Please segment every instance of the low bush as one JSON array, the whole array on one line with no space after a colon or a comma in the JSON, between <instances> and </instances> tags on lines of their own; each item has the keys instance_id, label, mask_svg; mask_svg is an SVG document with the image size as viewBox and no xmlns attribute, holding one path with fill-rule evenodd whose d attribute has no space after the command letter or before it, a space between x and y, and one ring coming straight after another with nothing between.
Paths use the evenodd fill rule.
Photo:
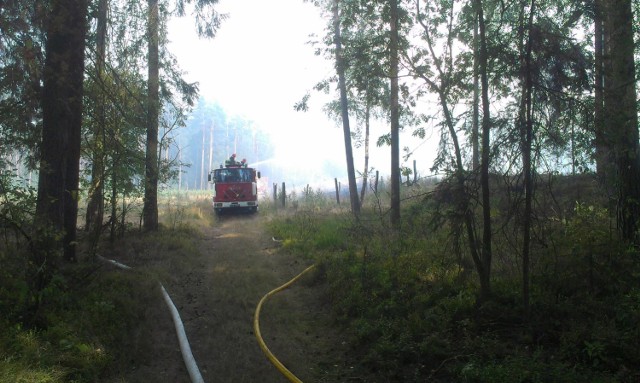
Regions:
<instances>
[{"instance_id":1,"label":"low bush","mask_svg":"<svg viewBox=\"0 0 640 383\"><path fill-rule=\"evenodd\" d=\"M129 234L107 257L118 256L126 248L141 251L131 261L150 264L144 271L124 271L82 255L77 264L64 265L42 293L42 303L38 308L38 324L31 321L32 310L23 277L2 278L7 274L19 270L23 256L16 252L10 257L0 252L0 382L94 382L106 379L114 372L129 366L132 360L142 361L154 345L147 335L149 305L162 301L157 282L165 276L161 271L186 267L185 259L199 254L191 238L200 234L190 227L151 234ZM172 257L158 256L171 252ZM163 265L156 262L171 262Z\"/></svg>"},{"instance_id":2,"label":"low bush","mask_svg":"<svg viewBox=\"0 0 640 383\"><path fill-rule=\"evenodd\" d=\"M400 232L394 235L384 226L384 221L365 211L357 222L345 213L322 216L300 213L283 216L271 223L274 234L284 239L290 250L311 255L322 264L336 321L348 330L353 352L359 362L354 371L374 372L380 382L394 381L413 382L636 382L640 377L640 329L640 291L637 286L640 269L636 252L623 246L610 235L607 211L578 205L575 212L563 222L551 221L554 229L544 232L546 242L555 245L534 247L534 258L530 315L524 316L519 275L511 273L512 268L499 264L504 259L517 264L517 260L499 252L510 248L497 246L492 300L478 301L477 276L461 239L452 235L451 221L438 219L436 210L418 204L407 206L405 223Z\"/></svg>"},{"instance_id":3,"label":"low bush","mask_svg":"<svg viewBox=\"0 0 640 383\"><path fill-rule=\"evenodd\" d=\"M59 382L95 382L105 374L109 366L138 348L131 341L136 338L132 332L144 318L144 307L140 302L149 299L148 291L156 291L138 275L128 275L121 273L99 273L80 284L71 281L78 273L95 272L94 268L79 267L65 272L75 275L57 276L47 289L45 302L39 309L46 320L37 327L25 327L15 320L20 319L19 310L14 311L14 320L2 319L0 326L0 381Z\"/></svg>"}]
</instances>

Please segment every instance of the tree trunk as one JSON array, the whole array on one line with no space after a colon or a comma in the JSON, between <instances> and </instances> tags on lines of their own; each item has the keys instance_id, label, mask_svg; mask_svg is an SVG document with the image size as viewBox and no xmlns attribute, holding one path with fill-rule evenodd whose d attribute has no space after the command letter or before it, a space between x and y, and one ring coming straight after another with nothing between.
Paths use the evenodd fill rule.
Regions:
<instances>
[{"instance_id":1,"label":"tree trunk","mask_svg":"<svg viewBox=\"0 0 640 383\"><path fill-rule=\"evenodd\" d=\"M364 203L365 196L368 185L368 181L369 173L368 175L369 157L370 133L370 112L371 104L368 98L366 102L365 121L365 129L364 148L365 152L364 161L364 167L362 185L360 192L360 204L361 208Z\"/></svg>"},{"instance_id":2,"label":"tree trunk","mask_svg":"<svg viewBox=\"0 0 640 383\"><path fill-rule=\"evenodd\" d=\"M177 147L178 153L178 191L181 191L183 173L182 166L182 152L179 142Z\"/></svg>"},{"instance_id":3,"label":"tree trunk","mask_svg":"<svg viewBox=\"0 0 640 383\"><path fill-rule=\"evenodd\" d=\"M484 263L478 251L478 247L477 238L474 226L473 210L470 201L470 196L465 190L465 180L464 169L461 150L453 119L446 100L446 96L440 89L439 97L445 119L454 147L456 169L455 176L457 189L456 198L456 202L458 210L463 217L467 235L469 250L481 283L487 280Z\"/></svg>"},{"instance_id":4,"label":"tree trunk","mask_svg":"<svg viewBox=\"0 0 640 383\"><path fill-rule=\"evenodd\" d=\"M489 298L491 294L490 280L491 272L492 252L491 215L489 181L490 149L490 130L491 124L489 96L488 98L487 50L486 35L482 0L475 0L476 10L478 16L479 38L480 47L479 52L479 70L481 82L482 116L481 169L480 180L482 192L483 228L482 256L483 270L483 274L480 280L481 286L480 299L484 300Z\"/></svg>"},{"instance_id":5,"label":"tree trunk","mask_svg":"<svg viewBox=\"0 0 640 383\"><path fill-rule=\"evenodd\" d=\"M462 152L456 130L453 116L449 107L447 89L446 84L448 76L443 72L439 70L440 83L438 84L425 75L420 75L430 87L437 92L447 128L453 144L455 160L454 165L455 169L454 176L455 183L454 200L456 204L456 208L463 220L466 231L470 254L482 285L483 281L487 281L488 277L486 276L485 265L478 250L478 243L477 236L474 225L473 208L470 199L470 194L466 191L465 180L465 172L462 157ZM437 63L438 59L433 51L431 51L433 61ZM425 32L429 32L427 26L423 24ZM478 55L478 50L474 49L474 54ZM478 62L478 58L474 58L474 62ZM425 35L430 40L429 33ZM418 19L420 20L419 10L418 12Z\"/></svg>"},{"instance_id":6,"label":"tree trunk","mask_svg":"<svg viewBox=\"0 0 640 383\"><path fill-rule=\"evenodd\" d=\"M206 128L204 123L203 122L202 128L202 132L201 153L201 158L200 179L200 190L204 190L205 188L205 154L206 144L205 146L206 140Z\"/></svg>"},{"instance_id":7,"label":"tree trunk","mask_svg":"<svg viewBox=\"0 0 640 383\"><path fill-rule=\"evenodd\" d=\"M607 143L604 123L605 119L604 112L604 96L603 92L604 88L604 45L603 14L604 10L602 0L595 0L594 23L594 91L594 113L595 135L596 163L596 170L598 177L604 186L608 183L606 176L613 173L612 163L610 157L610 142Z\"/></svg>"},{"instance_id":8,"label":"tree trunk","mask_svg":"<svg viewBox=\"0 0 640 383\"><path fill-rule=\"evenodd\" d=\"M345 68L342 55L342 46L340 28L340 23L338 5L338 0L334 0L333 7L334 36L336 52L336 69L338 76L340 95L341 114L342 118L344 140L346 157L351 209L353 214L358 218L360 211L360 204L358 195L353 157L349 119L347 93L345 75Z\"/></svg>"},{"instance_id":9,"label":"tree trunk","mask_svg":"<svg viewBox=\"0 0 640 383\"><path fill-rule=\"evenodd\" d=\"M637 241L636 234L640 217L640 166L637 106L636 101L633 28L633 18L631 0L613 0L607 3L607 13L605 28L609 46L605 49L608 54L606 58L610 63L604 67L611 71L605 80L605 102L606 118L609 126L608 135L613 138L613 149L615 156L615 163L617 170L615 185L618 191L617 223L620 234L623 239L630 242Z\"/></svg>"},{"instance_id":10,"label":"tree trunk","mask_svg":"<svg viewBox=\"0 0 640 383\"><path fill-rule=\"evenodd\" d=\"M118 153L114 153L112 168L111 177L111 206L110 229L110 241L112 244L115 243L116 236L117 220L117 189L119 181L118 176L117 170L119 161L118 158Z\"/></svg>"},{"instance_id":11,"label":"tree trunk","mask_svg":"<svg viewBox=\"0 0 640 383\"><path fill-rule=\"evenodd\" d=\"M213 151L214 141L214 124L212 121L210 126L209 133L209 163L208 170L207 174L213 170L214 165L213 161L213 157L214 149ZM211 185L207 183L207 189L209 189Z\"/></svg>"},{"instance_id":12,"label":"tree trunk","mask_svg":"<svg viewBox=\"0 0 640 383\"><path fill-rule=\"evenodd\" d=\"M474 18L473 45L474 52L473 67L473 94L472 117L471 145L472 147L472 171L477 171L480 163L479 144L479 96L480 92L479 88L478 53L478 30L477 13Z\"/></svg>"},{"instance_id":13,"label":"tree trunk","mask_svg":"<svg viewBox=\"0 0 640 383\"><path fill-rule=\"evenodd\" d=\"M143 212L145 231L156 231L158 228L158 207L157 203L158 175L158 160L157 155L159 115L159 58L158 51L159 40L158 35L159 21L158 0L148 0L148 75L147 128L145 166L145 192Z\"/></svg>"},{"instance_id":14,"label":"tree trunk","mask_svg":"<svg viewBox=\"0 0 640 383\"><path fill-rule=\"evenodd\" d=\"M43 93L42 97L43 115L43 125L38 193L35 220L37 231L35 235L35 245L30 262L30 274L33 291L39 291L46 286L54 272L56 253L63 248L65 261L75 261L75 242L77 215L79 167L82 113L82 91L84 72L84 51L87 28L87 2L83 0L52 0L48 22ZM65 230L62 242L56 239L56 233Z\"/></svg>"},{"instance_id":15,"label":"tree trunk","mask_svg":"<svg viewBox=\"0 0 640 383\"><path fill-rule=\"evenodd\" d=\"M87 208L85 219L85 231L91 232L96 242L100 235L104 214L104 180L105 176L104 172L105 130L105 106L106 100L102 92L96 106L96 118L95 129L93 133L93 152L91 176L91 184L89 188ZM102 84L105 62L107 20L108 0L99 0L96 37L96 62L95 64L96 76Z\"/></svg>"},{"instance_id":16,"label":"tree trunk","mask_svg":"<svg viewBox=\"0 0 640 383\"><path fill-rule=\"evenodd\" d=\"M522 286L524 315L525 319L529 317L530 297L530 238L532 214L533 184L532 150L533 130L532 101L532 95L533 87L531 62L532 50L532 29L535 7L535 0L531 0L529 12L530 12L527 26L522 26L523 32L521 36L521 44L524 48L523 58L521 56L521 102L518 121L521 135L521 141L523 168L525 199L524 219L523 223L522 274L523 281ZM525 5L523 1L522 14L524 20L525 9ZM524 42L525 36L523 31L527 30L526 37L526 43Z\"/></svg>"},{"instance_id":17,"label":"tree trunk","mask_svg":"<svg viewBox=\"0 0 640 383\"><path fill-rule=\"evenodd\" d=\"M390 0L390 45L389 49L390 55L390 114L391 136L391 183L390 222L393 229L399 229L401 212L400 214L400 154L399 132L400 128L399 119L399 81L398 77L399 65L398 46L399 42L398 21L398 5L397 0Z\"/></svg>"}]
</instances>

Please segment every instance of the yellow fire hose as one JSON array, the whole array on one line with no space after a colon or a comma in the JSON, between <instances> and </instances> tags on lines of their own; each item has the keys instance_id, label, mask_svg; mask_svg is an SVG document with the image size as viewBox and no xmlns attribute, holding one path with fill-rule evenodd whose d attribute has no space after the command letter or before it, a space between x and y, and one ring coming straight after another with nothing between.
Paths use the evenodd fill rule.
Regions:
<instances>
[{"instance_id":1,"label":"yellow fire hose","mask_svg":"<svg viewBox=\"0 0 640 383\"><path fill-rule=\"evenodd\" d=\"M297 383L301 383L303 382L292 373L277 359L269 349L262 338L259 325L259 317L261 308L264 301L269 297L287 288L303 275L315 267L315 265L310 266L288 282L266 294L260 301L256 307L253 326L255 335L261 348L267 357L271 362L290 382Z\"/></svg>"}]
</instances>

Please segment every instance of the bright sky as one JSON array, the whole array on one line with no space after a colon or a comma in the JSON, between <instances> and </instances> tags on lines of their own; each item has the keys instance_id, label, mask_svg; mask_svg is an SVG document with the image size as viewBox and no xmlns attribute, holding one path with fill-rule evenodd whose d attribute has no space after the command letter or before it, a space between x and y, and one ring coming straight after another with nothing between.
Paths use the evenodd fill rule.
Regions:
<instances>
[{"instance_id":1,"label":"bright sky","mask_svg":"<svg viewBox=\"0 0 640 383\"><path fill-rule=\"evenodd\" d=\"M308 44L310 34L323 35L326 22L321 18L319 9L301 0L220 0L218 12L230 14L213 40L198 39L194 31L194 24L188 16L171 22L169 28L170 50L178 59L180 67L187 73L186 80L199 82L201 95L209 101L217 101L231 115L240 115L255 122L262 129L270 131L276 139L277 157L308 166L310 159L321 168L323 162L334 161L346 169L342 129L324 115L321 109L326 99L311 89L316 83L332 75L334 70L332 63L314 55L312 46ZM372 132L372 164L383 174L388 174L390 161L389 147L375 148L376 139L383 132ZM295 112L293 107L307 92L311 92L311 110L307 112ZM361 171L363 154L355 152L356 168ZM432 164L422 161L420 168L427 168Z\"/></svg>"}]
</instances>

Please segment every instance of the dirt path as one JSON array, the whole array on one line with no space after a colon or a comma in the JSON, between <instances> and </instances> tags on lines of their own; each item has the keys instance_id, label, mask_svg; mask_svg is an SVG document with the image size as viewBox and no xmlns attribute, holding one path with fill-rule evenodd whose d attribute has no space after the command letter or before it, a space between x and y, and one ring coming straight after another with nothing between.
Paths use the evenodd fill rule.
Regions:
<instances>
[{"instance_id":1,"label":"dirt path","mask_svg":"<svg viewBox=\"0 0 640 383\"><path fill-rule=\"evenodd\" d=\"M192 351L205 382L289 382L271 363L260 348L253 331L253 317L258 302L266 293L288 281L309 266L310 262L283 252L264 230L264 216L224 216L215 227L207 230L197 240L201 255L189 271L173 276L173 280L165 286L180 313ZM317 281L317 274L306 275L290 288L265 301L260 318L261 333L268 346L281 362L304 382L328 382L349 381L349 377L340 377L338 371L345 371L346 346L330 323L327 304L322 301L322 284ZM149 313L157 321L151 334L143 335L153 337L155 355L142 364L138 364L118 382L189 382L168 311L156 305Z\"/></svg>"}]
</instances>

